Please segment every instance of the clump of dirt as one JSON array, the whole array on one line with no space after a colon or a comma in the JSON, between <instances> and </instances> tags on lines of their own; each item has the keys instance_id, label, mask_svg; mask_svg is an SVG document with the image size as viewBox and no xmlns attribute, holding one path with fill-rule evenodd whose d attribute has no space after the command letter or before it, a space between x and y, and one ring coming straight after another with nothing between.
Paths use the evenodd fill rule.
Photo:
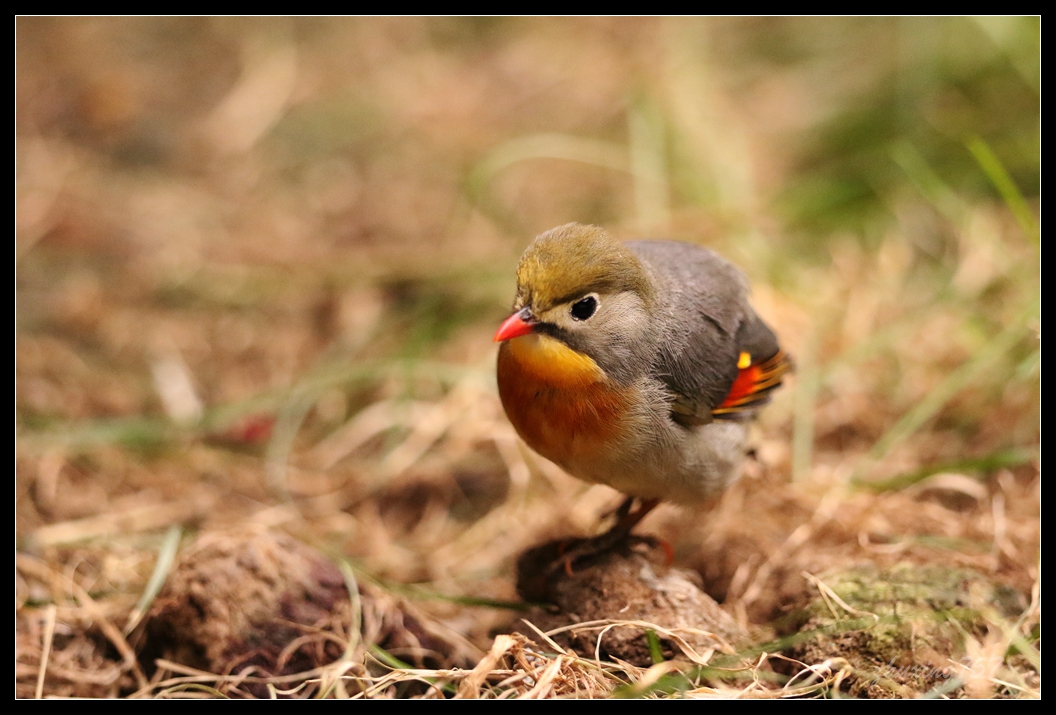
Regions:
<instances>
[{"instance_id":1,"label":"clump of dirt","mask_svg":"<svg viewBox=\"0 0 1056 715\"><path fill-rule=\"evenodd\" d=\"M746 638L748 633L701 588L697 573L668 567L669 556L656 540L645 537L631 537L619 545L573 565L566 563L567 541L554 541L527 551L518 561L518 590L526 600L550 603L552 607L534 607L524 618L543 631L551 632L554 642L589 658L600 652L602 658L627 662L644 668L660 658L685 658L704 664L707 650L734 653L733 644ZM655 646L650 645L651 632L656 638Z\"/></svg>"},{"instance_id":2,"label":"clump of dirt","mask_svg":"<svg viewBox=\"0 0 1056 715\"><path fill-rule=\"evenodd\" d=\"M333 662L343 655L353 612L342 572L324 556L286 535L256 529L206 534L184 552L146 621L145 667L151 668L155 656L214 673L227 674L253 666L263 675L280 675L301 672Z\"/></svg>"},{"instance_id":3,"label":"clump of dirt","mask_svg":"<svg viewBox=\"0 0 1056 715\"><path fill-rule=\"evenodd\" d=\"M845 670L842 686L851 696L873 698L914 697L933 688L943 692L972 686L973 669L978 665L970 655L969 642L982 640L995 617L1009 619L1027 607L1021 595L1006 587L996 586L984 576L970 571L939 566L905 566L892 569L866 567L828 574L815 581L817 588L800 607L791 623L798 638L806 638L787 651L787 655L807 665Z\"/></svg>"},{"instance_id":4,"label":"clump of dirt","mask_svg":"<svg viewBox=\"0 0 1056 715\"><path fill-rule=\"evenodd\" d=\"M473 662L461 639L447 636L412 612L400 600L367 585L360 586L354 603L341 570L323 555L287 535L256 529L207 533L184 552L146 620L139 656L148 672L158 657L220 675L239 673L253 675L232 694L267 695L264 684L256 680L307 672L332 663L343 656L354 663L348 670L353 675L368 672L363 653L372 645L418 667L442 667ZM310 682L305 687L289 689L299 697L310 697L316 690Z\"/></svg>"}]
</instances>

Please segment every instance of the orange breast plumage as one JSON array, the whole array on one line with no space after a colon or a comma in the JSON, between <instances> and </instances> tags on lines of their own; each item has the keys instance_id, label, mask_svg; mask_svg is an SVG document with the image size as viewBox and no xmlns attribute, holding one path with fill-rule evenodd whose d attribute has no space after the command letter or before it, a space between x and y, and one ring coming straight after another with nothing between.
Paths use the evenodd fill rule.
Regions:
<instances>
[{"instance_id":1,"label":"orange breast plumage","mask_svg":"<svg viewBox=\"0 0 1056 715\"><path fill-rule=\"evenodd\" d=\"M531 334L505 341L500 348L497 369L499 393L507 415L522 439L538 453L576 474L575 463L600 456L599 450L610 449L623 438L629 401L626 389L612 383L589 357L569 348L559 341L545 335Z\"/></svg>"}]
</instances>

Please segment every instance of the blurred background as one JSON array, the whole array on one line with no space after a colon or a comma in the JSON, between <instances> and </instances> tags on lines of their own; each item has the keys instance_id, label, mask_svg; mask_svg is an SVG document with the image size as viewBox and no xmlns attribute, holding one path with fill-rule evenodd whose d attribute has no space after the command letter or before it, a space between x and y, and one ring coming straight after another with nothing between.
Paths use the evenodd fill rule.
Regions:
<instances>
[{"instance_id":1,"label":"blurred background","mask_svg":"<svg viewBox=\"0 0 1056 715\"><path fill-rule=\"evenodd\" d=\"M496 401L492 333L512 304L515 262L534 234L570 221L599 224L621 238L666 237L708 245L745 269L758 307L799 366L759 423L758 460L724 512L709 518L669 508L644 523L673 541L679 561L699 569L714 596L740 599L749 620L765 620L775 604L759 594L776 571L767 558L838 489L843 541L896 544L921 558L964 559L1028 591L1038 576L1040 22L1039 18L302 18L19 18L16 23L16 509L18 547L127 611L141 591L166 528L206 529L246 522L280 528L391 582L418 583L432 593L512 598L512 565L522 548L560 533L587 533L618 497L567 477L520 446ZM494 615L446 603L448 621L471 637L484 637ZM771 515L773 494L799 506Z\"/></svg>"}]
</instances>

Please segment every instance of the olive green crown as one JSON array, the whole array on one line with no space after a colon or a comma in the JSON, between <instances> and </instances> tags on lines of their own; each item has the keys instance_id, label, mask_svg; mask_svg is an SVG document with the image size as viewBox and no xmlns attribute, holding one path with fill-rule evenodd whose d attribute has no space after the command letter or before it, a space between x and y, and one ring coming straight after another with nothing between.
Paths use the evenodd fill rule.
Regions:
<instances>
[{"instance_id":1,"label":"olive green crown","mask_svg":"<svg viewBox=\"0 0 1056 715\"><path fill-rule=\"evenodd\" d=\"M590 292L609 293L633 290L647 302L651 301L652 293L648 278L642 265L634 254L621 243L613 239L600 227L569 223L539 235L526 250L520 261L517 272L519 296L539 310L545 310Z\"/></svg>"}]
</instances>

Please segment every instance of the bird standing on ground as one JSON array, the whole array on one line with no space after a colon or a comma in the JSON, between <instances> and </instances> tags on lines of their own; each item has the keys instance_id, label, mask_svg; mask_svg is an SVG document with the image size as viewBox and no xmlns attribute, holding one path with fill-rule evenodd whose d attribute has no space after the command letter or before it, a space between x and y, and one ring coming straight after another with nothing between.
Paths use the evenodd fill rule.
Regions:
<instances>
[{"instance_id":1,"label":"bird standing on ground","mask_svg":"<svg viewBox=\"0 0 1056 715\"><path fill-rule=\"evenodd\" d=\"M624 535L660 500L696 505L722 493L740 474L747 450L747 423L792 366L772 331L749 306L747 281L738 269L708 249L672 241L617 242L597 227L571 223L539 235L526 250L519 263L513 312L494 335L500 346L497 368L498 388L506 415L529 447L581 480L608 485L628 496L614 530ZM629 514L633 497L641 499L641 508Z\"/></svg>"}]
</instances>

